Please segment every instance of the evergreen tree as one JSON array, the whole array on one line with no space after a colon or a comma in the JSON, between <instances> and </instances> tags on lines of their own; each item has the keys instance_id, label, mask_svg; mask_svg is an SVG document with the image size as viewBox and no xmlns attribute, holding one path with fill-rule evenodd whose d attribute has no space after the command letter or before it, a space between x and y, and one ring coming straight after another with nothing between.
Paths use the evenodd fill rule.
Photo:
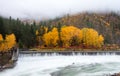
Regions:
<instances>
[{"instance_id":1,"label":"evergreen tree","mask_svg":"<svg viewBox=\"0 0 120 76\"><path fill-rule=\"evenodd\" d=\"M5 30L6 28L4 26L3 19L4 18L0 17L0 34L2 34L4 39L5 39Z\"/></svg>"},{"instance_id":2,"label":"evergreen tree","mask_svg":"<svg viewBox=\"0 0 120 76\"><path fill-rule=\"evenodd\" d=\"M63 45L61 38L61 30L62 26L60 22L58 24L58 29L57 27L58 31L58 39L59 37L58 44L61 48Z\"/></svg>"}]
</instances>

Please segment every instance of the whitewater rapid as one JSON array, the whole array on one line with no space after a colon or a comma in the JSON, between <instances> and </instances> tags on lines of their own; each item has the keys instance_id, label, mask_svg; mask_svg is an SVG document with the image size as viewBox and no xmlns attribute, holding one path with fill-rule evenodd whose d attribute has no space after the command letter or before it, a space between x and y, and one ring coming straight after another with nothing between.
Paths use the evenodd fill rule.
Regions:
<instances>
[{"instance_id":1,"label":"whitewater rapid","mask_svg":"<svg viewBox=\"0 0 120 76\"><path fill-rule=\"evenodd\" d=\"M115 73L120 72L120 56L116 55L96 55L98 56L81 55L75 56L77 55L71 56L59 56L53 55L54 56L49 56L45 55L47 56L20 56L17 62L17 66L12 69L5 70L2 72L0 72L0 76L106 76L107 74L111 74Z\"/></svg>"}]
</instances>

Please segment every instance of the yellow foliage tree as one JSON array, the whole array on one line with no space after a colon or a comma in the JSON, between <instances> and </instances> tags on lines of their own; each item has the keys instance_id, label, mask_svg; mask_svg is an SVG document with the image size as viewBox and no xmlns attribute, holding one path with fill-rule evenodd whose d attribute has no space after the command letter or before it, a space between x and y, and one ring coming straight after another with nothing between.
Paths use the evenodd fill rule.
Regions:
<instances>
[{"instance_id":1,"label":"yellow foliage tree","mask_svg":"<svg viewBox=\"0 0 120 76\"><path fill-rule=\"evenodd\" d=\"M98 42L98 44L99 42L98 47L101 47L104 43L104 37L101 35L99 35Z\"/></svg>"},{"instance_id":2,"label":"yellow foliage tree","mask_svg":"<svg viewBox=\"0 0 120 76\"><path fill-rule=\"evenodd\" d=\"M11 49L16 43L16 39L14 34L9 34L11 35L6 35L5 42L6 40L6 47L7 49Z\"/></svg>"},{"instance_id":3,"label":"yellow foliage tree","mask_svg":"<svg viewBox=\"0 0 120 76\"><path fill-rule=\"evenodd\" d=\"M99 35L97 31L91 28L83 28L82 31L83 37L82 41L83 39L83 44L87 46L100 47L102 46L104 39L102 35Z\"/></svg>"},{"instance_id":4,"label":"yellow foliage tree","mask_svg":"<svg viewBox=\"0 0 120 76\"><path fill-rule=\"evenodd\" d=\"M0 51L4 51L3 52L7 51L13 47L13 45L14 47L16 43L16 39L14 34L6 35L5 40L3 40L1 33L0 36Z\"/></svg>"},{"instance_id":5,"label":"yellow foliage tree","mask_svg":"<svg viewBox=\"0 0 120 76\"><path fill-rule=\"evenodd\" d=\"M4 47L3 42L4 41L2 35L2 34L0 34L0 53L3 49L3 45Z\"/></svg>"},{"instance_id":6,"label":"yellow foliage tree","mask_svg":"<svg viewBox=\"0 0 120 76\"><path fill-rule=\"evenodd\" d=\"M53 30L43 35L43 40L47 46L57 46L59 44L57 43L59 38L58 37L58 33L57 28L53 27L55 28L51 29Z\"/></svg>"},{"instance_id":7,"label":"yellow foliage tree","mask_svg":"<svg viewBox=\"0 0 120 76\"><path fill-rule=\"evenodd\" d=\"M3 38L1 34L0 35L0 42L3 41Z\"/></svg>"},{"instance_id":8,"label":"yellow foliage tree","mask_svg":"<svg viewBox=\"0 0 120 76\"><path fill-rule=\"evenodd\" d=\"M43 44L43 38L42 38L44 34L48 32L48 28L46 27L41 26L37 31L36 29L36 37L37 45L42 46Z\"/></svg>"},{"instance_id":9,"label":"yellow foliage tree","mask_svg":"<svg viewBox=\"0 0 120 76\"><path fill-rule=\"evenodd\" d=\"M79 45L82 44L86 46L89 46L92 47L90 46L95 47L101 47L103 45L104 41L104 37L101 35L99 35L97 31L91 28L83 28L81 31L79 28L72 26L63 26L61 29L60 34L61 38L60 36L62 43L62 45L66 47ZM53 46L58 46L59 36L58 37L58 32L57 28L53 27L55 28L51 29L53 30L49 32L44 34L43 36L43 40L45 43L45 45L50 46L48 47Z\"/></svg>"},{"instance_id":10,"label":"yellow foliage tree","mask_svg":"<svg viewBox=\"0 0 120 76\"><path fill-rule=\"evenodd\" d=\"M39 31L37 29L36 31L36 35L38 36L39 35Z\"/></svg>"},{"instance_id":11,"label":"yellow foliage tree","mask_svg":"<svg viewBox=\"0 0 120 76\"><path fill-rule=\"evenodd\" d=\"M82 40L82 34L81 30L73 26L65 26L67 27L62 27L61 32L61 38L63 42L63 46L66 46L67 47L71 45L73 38L77 39L77 41L79 44Z\"/></svg>"}]
</instances>

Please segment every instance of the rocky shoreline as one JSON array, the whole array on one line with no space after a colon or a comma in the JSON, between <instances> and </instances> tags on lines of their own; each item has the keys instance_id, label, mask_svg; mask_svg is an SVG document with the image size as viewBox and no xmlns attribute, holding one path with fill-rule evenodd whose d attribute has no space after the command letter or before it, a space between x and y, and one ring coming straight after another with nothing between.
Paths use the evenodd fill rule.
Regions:
<instances>
[{"instance_id":1,"label":"rocky shoreline","mask_svg":"<svg viewBox=\"0 0 120 76\"><path fill-rule=\"evenodd\" d=\"M16 61L12 61L12 63L5 64L4 66L0 66L0 71L2 71L6 69L10 69L15 67L16 63Z\"/></svg>"},{"instance_id":2,"label":"rocky shoreline","mask_svg":"<svg viewBox=\"0 0 120 76\"><path fill-rule=\"evenodd\" d=\"M14 49L13 49L7 52L0 52L0 71L3 71L4 69L13 68L16 64L17 58L18 60L19 50L16 49L18 48Z\"/></svg>"}]
</instances>

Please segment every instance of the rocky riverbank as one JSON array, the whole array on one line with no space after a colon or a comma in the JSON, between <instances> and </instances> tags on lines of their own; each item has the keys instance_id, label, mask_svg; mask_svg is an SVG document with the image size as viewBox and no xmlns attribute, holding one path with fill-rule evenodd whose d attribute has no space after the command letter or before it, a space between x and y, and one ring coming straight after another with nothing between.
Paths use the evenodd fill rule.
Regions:
<instances>
[{"instance_id":1,"label":"rocky riverbank","mask_svg":"<svg viewBox=\"0 0 120 76\"><path fill-rule=\"evenodd\" d=\"M16 61L12 61L8 63L3 66L0 67L0 71L4 71L2 70L6 69L14 68L15 64L16 66Z\"/></svg>"},{"instance_id":2,"label":"rocky riverbank","mask_svg":"<svg viewBox=\"0 0 120 76\"><path fill-rule=\"evenodd\" d=\"M13 49L15 50L11 50L7 52L0 52L0 71L1 71L8 68L13 68L16 64L17 58L18 60L18 55L19 53L17 49Z\"/></svg>"}]
</instances>

